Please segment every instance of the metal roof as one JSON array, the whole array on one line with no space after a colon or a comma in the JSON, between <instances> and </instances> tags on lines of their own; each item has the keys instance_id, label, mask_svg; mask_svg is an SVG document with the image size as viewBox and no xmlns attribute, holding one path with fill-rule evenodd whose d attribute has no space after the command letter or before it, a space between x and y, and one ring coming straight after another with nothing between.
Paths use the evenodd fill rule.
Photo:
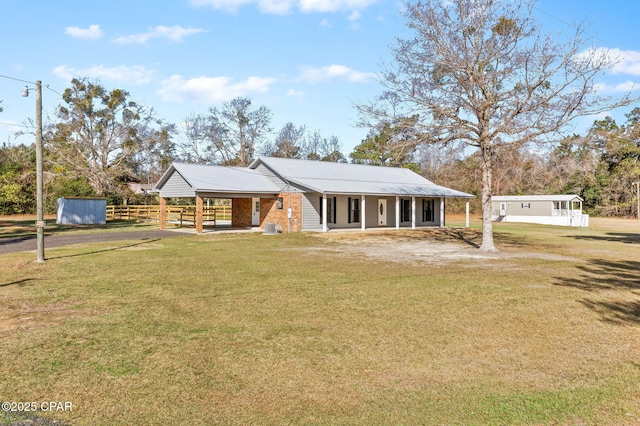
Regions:
<instances>
[{"instance_id":1,"label":"metal roof","mask_svg":"<svg viewBox=\"0 0 640 426\"><path fill-rule=\"evenodd\" d=\"M257 169L261 163L282 180L311 191L326 194L383 195L458 198L476 198L472 195L437 185L408 169L376 166L266 157L261 157L254 161L249 168L173 163L156 184L156 190L161 190L174 173L178 173L186 182L193 192L184 196L192 196L196 193L279 194L283 189Z\"/></svg>"},{"instance_id":2,"label":"metal roof","mask_svg":"<svg viewBox=\"0 0 640 426\"><path fill-rule=\"evenodd\" d=\"M275 194L280 192L280 188L273 183L259 172L248 168L207 165L200 165L180 163L173 163L170 167L163 175L156 185L156 189L161 189L174 172L178 172L192 188L195 192L217 192L232 193L236 192L245 193L262 193Z\"/></svg>"},{"instance_id":3,"label":"metal roof","mask_svg":"<svg viewBox=\"0 0 640 426\"><path fill-rule=\"evenodd\" d=\"M268 157L261 157L254 161L249 167L254 169L261 163L283 179L292 183L320 193L345 194L425 196L467 198L475 198L475 196L438 185L406 168L399 168L328 162L304 160L298 160Z\"/></svg>"},{"instance_id":4,"label":"metal roof","mask_svg":"<svg viewBox=\"0 0 640 426\"><path fill-rule=\"evenodd\" d=\"M581 197L575 194L561 194L559 195L528 195L506 196L492 196L492 201L514 201L518 202L527 201L584 201Z\"/></svg>"}]
</instances>

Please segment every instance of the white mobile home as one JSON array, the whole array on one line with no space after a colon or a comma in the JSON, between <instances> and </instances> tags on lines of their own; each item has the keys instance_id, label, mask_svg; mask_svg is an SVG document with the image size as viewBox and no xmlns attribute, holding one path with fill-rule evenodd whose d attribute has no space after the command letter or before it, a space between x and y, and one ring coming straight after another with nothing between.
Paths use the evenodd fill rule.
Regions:
<instances>
[{"instance_id":1,"label":"white mobile home","mask_svg":"<svg viewBox=\"0 0 640 426\"><path fill-rule=\"evenodd\" d=\"M567 195L531 195L509 196L492 196L492 220L502 222L519 222L566 226L583 227L589 227L589 216L582 213L582 205L583 199L577 195L571 194Z\"/></svg>"}]
</instances>

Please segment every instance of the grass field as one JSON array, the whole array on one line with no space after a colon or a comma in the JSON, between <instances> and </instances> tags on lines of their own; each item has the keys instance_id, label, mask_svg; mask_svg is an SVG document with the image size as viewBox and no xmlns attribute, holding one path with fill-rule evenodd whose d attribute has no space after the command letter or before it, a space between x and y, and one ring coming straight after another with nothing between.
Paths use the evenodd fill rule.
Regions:
<instances>
[{"instance_id":1,"label":"grass field","mask_svg":"<svg viewBox=\"0 0 640 426\"><path fill-rule=\"evenodd\" d=\"M339 424L509 425L513 424L640 425L640 226L637 221L593 219L591 229L578 229L522 224L495 224L495 236L500 256L470 256L478 230L463 233L435 231L267 235L253 233L192 236L133 243L129 241L80 245L48 250L46 264L35 264L33 252L0 255L0 401L71 401L73 411L36 413L75 425L165 424ZM432 254L442 247L459 247L459 253L442 258ZM428 248L409 258L402 251ZM381 247L389 249L385 255L369 256Z\"/></svg>"}]
</instances>

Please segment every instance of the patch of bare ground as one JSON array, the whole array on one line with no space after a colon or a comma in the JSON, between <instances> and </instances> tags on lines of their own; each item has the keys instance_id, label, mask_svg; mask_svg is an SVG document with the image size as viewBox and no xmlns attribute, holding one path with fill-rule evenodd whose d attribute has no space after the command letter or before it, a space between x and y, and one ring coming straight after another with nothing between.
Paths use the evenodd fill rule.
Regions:
<instances>
[{"instance_id":1,"label":"patch of bare ground","mask_svg":"<svg viewBox=\"0 0 640 426\"><path fill-rule=\"evenodd\" d=\"M69 318L73 315L74 311L69 305L62 303L55 303L40 305L32 305L23 303L21 304L10 304L7 306L0 306L0 336L8 334L17 329L34 329L46 326L56 325Z\"/></svg>"},{"instance_id":2,"label":"patch of bare ground","mask_svg":"<svg viewBox=\"0 0 640 426\"><path fill-rule=\"evenodd\" d=\"M320 249L342 253L359 254L373 260L415 264L424 264L445 265L452 262L469 261L475 266L484 265L491 267L492 261L514 258L526 258L565 261L578 261L578 259L550 253L530 252L519 251L515 249L502 250L496 253L483 252L479 248L481 241L481 232L475 229L463 228L439 228L435 229L372 231L368 232L333 232L314 234L317 238L331 244Z\"/></svg>"}]
</instances>

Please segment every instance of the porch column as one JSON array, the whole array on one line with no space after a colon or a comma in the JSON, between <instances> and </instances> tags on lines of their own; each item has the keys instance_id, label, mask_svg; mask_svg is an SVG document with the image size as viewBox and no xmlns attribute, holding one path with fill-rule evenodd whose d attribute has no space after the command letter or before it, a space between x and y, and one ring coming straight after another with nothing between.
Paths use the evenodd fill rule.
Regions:
<instances>
[{"instance_id":1,"label":"porch column","mask_svg":"<svg viewBox=\"0 0 640 426\"><path fill-rule=\"evenodd\" d=\"M203 198L200 196L196 196L196 200L195 223L195 228L196 234L199 234L203 232Z\"/></svg>"},{"instance_id":2,"label":"porch column","mask_svg":"<svg viewBox=\"0 0 640 426\"><path fill-rule=\"evenodd\" d=\"M327 220L327 199L326 194L323 194L322 199L322 229L323 233L328 231Z\"/></svg>"},{"instance_id":3,"label":"porch column","mask_svg":"<svg viewBox=\"0 0 640 426\"><path fill-rule=\"evenodd\" d=\"M395 210L396 220L396 226L395 224L396 229L399 229L400 227L400 200L399 196L396 196Z\"/></svg>"},{"instance_id":4,"label":"porch column","mask_svg":"<svg viewBox=\"0 0 640 426\"><path fill-rule=\"evenodd\" d=\"M440 199L440 228L445 227L445 210L444 212L445 206L444 199L442 196Z\"/></svg>"},{"instance_id":5,"label":"porch column","mask_svg":"<svg viewBox=\"0 0 640 426\"><path fill-rule=\"evenodd\" d=\"M361 229L364 231L366 228L366 218L365 199L366 199L365 195L361 195Z\"/></svg>"},{"instance_id":6,"label":"porch column","mask_svg":"<svg viewBox=\"0 0 640 426\"><path fill-rule=\"evenodd\" d=\"M166 211L166 204L167 206L166 198L162 197L160 197L160 214L159 212L160 229L162 230L166 229L166 219L167 218Z\"/></svg>"},{"instance_id":7,"label":"porch column","mask_svg":"<svg viewBox=\"0 0 640 426\"><path fill-rule=\"evenodd\" d=\"M415 229L416 227L416 203L415 196L412 196L412 200L411 198L412 204L412 221L411 225L412 229Z\"/></svg>"},{"instance_id":8,"label":"porch column","mask_svg":"<svg viewBox=\"0 0 640 426\"><path fill-rule=\"evenodd\" d=\"M465 213L465 217L466 221L465 222L465 226L467 229L470 225L470 218L469 211L470 205L469 201L466 202Z\"/></svg>"}]
</instances>

